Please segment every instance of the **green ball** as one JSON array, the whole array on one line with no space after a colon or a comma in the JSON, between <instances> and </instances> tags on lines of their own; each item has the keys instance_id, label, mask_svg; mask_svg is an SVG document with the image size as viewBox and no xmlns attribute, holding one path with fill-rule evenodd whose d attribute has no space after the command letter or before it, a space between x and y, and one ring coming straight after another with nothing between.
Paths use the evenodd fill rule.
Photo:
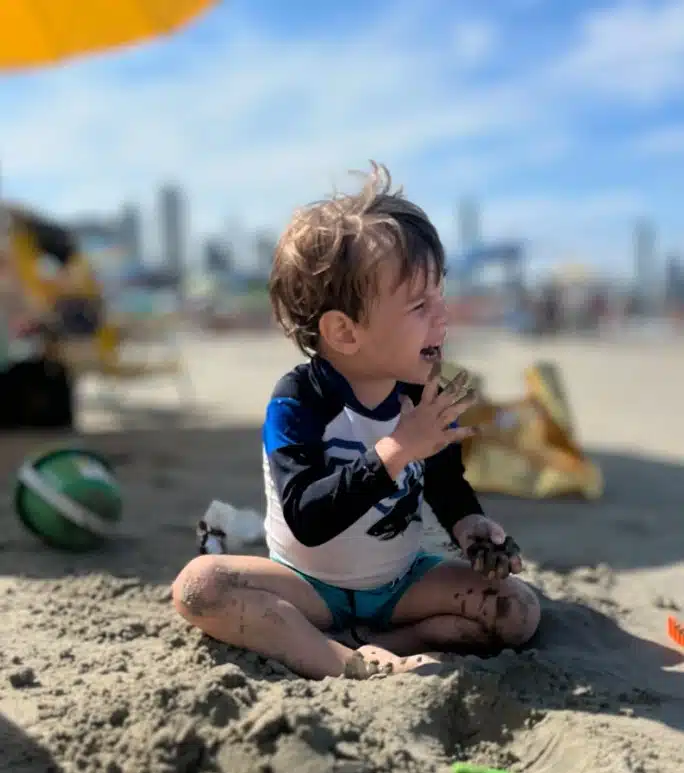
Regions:
<instances>
[{"instance_id":1,"label":"green ball","mask_svg":"<svg viewBox=\"0 0 684 773\"><path fill-rule=\"evenodd\" d=\"M18 472L14 500L16 512L26 527L44 542L54 548L77 552L94 549L116 533L116 527L122 516L122 494L110 464L99 455L88 450L71 448L64 448L51 451L25 461Z\"/></svg>"}]
</instances>

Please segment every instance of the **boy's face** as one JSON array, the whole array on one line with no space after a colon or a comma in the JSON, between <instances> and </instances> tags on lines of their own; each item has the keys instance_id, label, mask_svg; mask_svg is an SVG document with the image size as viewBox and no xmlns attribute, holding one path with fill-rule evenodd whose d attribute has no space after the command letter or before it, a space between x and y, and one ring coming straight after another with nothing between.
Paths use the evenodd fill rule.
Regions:
<instances>
[{"instance_id":1,"label":"boy's face","mask_svg":"<svg viewBox=\"0 0 684 773\"><path fill-rule=\"evenodd\" d=\"M433 363L441 358L447 327L446 308L443 294L442 279L433 269L427 274L420 272L404 283L397 284L398 268L396 262L388 260L380 264L378 278L378 294L370 306L366 321L358 326L358 357L368 378L391 379L412 383L423 384L427 382Z\"/></svg>"}]
</instances>

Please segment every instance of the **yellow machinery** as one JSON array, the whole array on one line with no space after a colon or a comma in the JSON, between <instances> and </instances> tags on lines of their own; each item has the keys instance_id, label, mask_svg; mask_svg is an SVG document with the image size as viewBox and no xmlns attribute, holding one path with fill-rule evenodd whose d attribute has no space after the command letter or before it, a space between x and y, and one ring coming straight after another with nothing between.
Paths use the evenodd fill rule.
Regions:
<instances>
[{"instance_id":1,"label":"yellow machinery","mask_svg":"<svg viewBox=\"0 0 684 773\"><path fill-rule=\"evenodd\" d=\"M8 275L14 280L12 289L19 297L16 306L21 309L19 319L11 320L20 327L16 332L31 333L33 327L44 334L46 346L60 346L59 359L63 359L61 348L72 338L83 339L97 351L103 323L103 305L101 288L85 256L79 252L69 231L25 210L13 207L7 210L8 219L6 224L8 231L6 263Z\"/></svg>"},{"instance_id":2,"label":"yellow machinery","mask_svg":"<svg viewBox=\"0 0 684 773\"><path fill-rule=\"evenodd\" d=\"M126 339L138 337L152 328L170 324L168 319L138 318L114 319L105 299L103 289L87 256L80 251L74 237L69 230L23 208L4 206L4 238L0 247L0 306L10 344L24 343L29 353L19 357L5 357L9 361L19 359L12 366L15 370L23 361L25 372L27 359L34 365L34 373L47 362L60 367L70 383L76 377L88 373L120 379L130 379L150 375L178 375L182 370L181 357L175 356L163 362L150 362L148 357L143 362L127 361L122 354Z\"/></svg>"}]
</instances>

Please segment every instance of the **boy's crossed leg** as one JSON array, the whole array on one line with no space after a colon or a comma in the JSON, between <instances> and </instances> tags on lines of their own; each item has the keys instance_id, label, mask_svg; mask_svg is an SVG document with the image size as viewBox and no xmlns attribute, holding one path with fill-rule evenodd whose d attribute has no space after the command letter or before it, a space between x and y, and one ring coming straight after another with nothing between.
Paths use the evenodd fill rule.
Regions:
<instances>
[{"instance_id":1,"label":"boy's crossed leg","mask_svg":"<svg viewBox=\"0 0 684 773\"><path fill-rule=\"evenodd\" d=\"M445 562L432 569L405 592L395 608L391 622L398 627L386 632L370 635L370 643L357 651L323 634L332 626L332 615L325 602L308 582L287 567L269 559L250 556L204 555L191 560L173 584L173 601L178 612L188 621L213 638L282 662L295 672L310 678L341 675L346 671L358 676L359 656L395 673L428 669L438 660L434 656L417 654L429 648L448 649L465 645L475 651L496 641L499 646L518 646L533 634L539 620L538 603L530 588L511 577L501 582L498 590L464 564Z\"/></svg>"},{"instance_id":2,"label":"boy's crossed leg","mask_svg":"<svg viewBox=\"0 0 684 773\"><path fill-rule=\"evenodd\" d=\"M360 628L360 636L399 655L413 653L431 649L488 655L505 647L518 648L529 641L536 631L540 620L540 606L537 596L527 584L515 577L510 576L505 580L490 580L474 571L466 561L446 560L433 568L409 587L397 603L391 619L392 628L384 633Z\"/></svg>"},{"instance_id":3,"label":"boy's crossed leg","mask_svg":"<svg viewBox=\"0 0 684 773\"><path fill-rule=\"evenodd\" d=\"M355 677L367 676L390 667L392 672L426 668L437 661L426 656L401 658L376 645L369 645L355 650L327 637L323 632L332 626L332 616L324 601L308 583L287 567L265 558L249 556L203 555L192 560L182 571L173 584L173 600L175 608L186 620L213 638L282 662L293 671L303 676L316 679L348 673ZM361 659L371 666L365 669Z\"/></svg>"}]
</instances>

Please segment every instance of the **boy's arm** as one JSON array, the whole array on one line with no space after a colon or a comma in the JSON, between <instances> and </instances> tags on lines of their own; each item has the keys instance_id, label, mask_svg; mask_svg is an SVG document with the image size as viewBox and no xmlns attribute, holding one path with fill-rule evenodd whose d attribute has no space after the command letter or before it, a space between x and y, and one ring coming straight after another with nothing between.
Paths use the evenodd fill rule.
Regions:
<instances>
[{"instance_id":1,"label":"boy's arm","mask_svg":"<svg viewBox=\"0 0 684 773\"><path fill-rule=\"evenodd\" d=\"M268 405L263 435L264 444L272 479L281 503L285 520L297 540L308 547L321 545L345 531L377 503L399 490L374 449L370 449L349 461L326 461L322 439L323 427L312 410L294 398L274 398Z\"/></svg>"},{"instance_id":2,"label":"boy's arm","mask_svg":"<svg viewBox=\"0 0 684 773\"><path fill-rule=\"evenodd\" d=\"M462 459L461 444L453 443L442 451L426 460L424 479L424 499L430 506L439 522L452 538L454 526L463 518L469 515L483 514L483 509L472 487L465 477L465 471Z\"/></svg>"}]
</instances>

